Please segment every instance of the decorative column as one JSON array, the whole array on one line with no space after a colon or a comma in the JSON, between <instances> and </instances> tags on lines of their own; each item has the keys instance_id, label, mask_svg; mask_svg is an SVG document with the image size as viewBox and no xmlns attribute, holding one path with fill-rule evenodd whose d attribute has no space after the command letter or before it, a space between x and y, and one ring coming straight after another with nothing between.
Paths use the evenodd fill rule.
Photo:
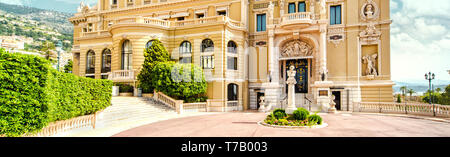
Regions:
<instances>
[{"instance_id":1,"label":"decorative column","mask_svg":"<svg viewBox=\"0 0 450 157\"><path fill-rule=\"evenodd\" d=\"M286 108L286 112L287 114L291 114L297 109L295 105L295 84L298 82L295 79L296 71L294 66L290 66L290 70L288 72L288 77L287 81L288 87L288 107Z\"/></svg>"}]
</instances>

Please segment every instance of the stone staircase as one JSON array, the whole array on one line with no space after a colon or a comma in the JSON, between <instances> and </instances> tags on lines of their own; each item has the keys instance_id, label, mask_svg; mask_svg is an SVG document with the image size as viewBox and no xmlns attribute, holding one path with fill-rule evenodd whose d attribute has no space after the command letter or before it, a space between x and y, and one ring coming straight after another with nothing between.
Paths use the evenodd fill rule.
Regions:
<instances>
[{"instance_id":1,"label":"stone staircase","mask_svg":"<svg viewBox=\"0 0 450 157\"><path fill-rule=\"evenodd\" d=\"M174 109L172 109L159 102L156 101L151 98L133 97L112 97L112 105L104 110L97 119L97 127L105 127L116 124L120 123L137 121L137 120L156 117L168 116L177 114Z\"/></svg>"}]
</instances>

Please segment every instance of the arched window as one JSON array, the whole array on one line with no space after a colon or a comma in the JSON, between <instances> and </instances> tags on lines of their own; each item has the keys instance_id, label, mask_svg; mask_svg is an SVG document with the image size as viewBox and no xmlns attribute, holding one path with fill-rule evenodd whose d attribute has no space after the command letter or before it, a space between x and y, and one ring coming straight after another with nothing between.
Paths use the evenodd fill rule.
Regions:
<instances>
[{"instance_id":1,"label":"arched window","mask_svg":"<svg viewBox=\"0 0 450 157\"><path fill-rule=\"evenodd\" d=\"M228 95L228 101L237 101L238 99L238 85L237 85L233 83L229 84L228 85L228 89L227 87L228 93L227 91Z\"/></svg>"},{"instance_id":2,"label":"arched window","mask_svg":"<svg viewBox=\"0 0 450 157\"><path fill-rule=\"evenodd\" d=\"M237 70L238 66L238 62L237 47L236 43L233 41L229 41L227 47L228 52L227 61L227 69L232 70Z\"/></svg>"},{"instance_id":3,"label":"arched window","mask_svg":"<svg viewBox=\"0 0 450 157\"><path fill-rule=\"evenodd\" d=\"M86 61L86 74L95 74L95 52L93 50L89 50L87 54Z\"/></svg>"},{"instance_id":4,"label":"arched window","mask_svg":"<svg viewBox=\"0 0 450 157\"><path fill-rule=\"evenodd\" d=\"M213 69L214 67L214 56L211 54L207 54L203 55L202 53L201 60L201 65L203 68L204 69ZM210 52L208 53L213 53L214 51L214 44L212 40L210 39L206 39L202 41L201 48L201 52L203 53Z\"/></svg>"},{"instance_id":5,"label":"arched window","mask_svg":"<svg viewBox=\"0 0 450 157\"><path fill-rule=\"evenodd\" d=\"M130 41L128 40L127 40L123 42L122 47L122 70L131 70L132 68L132 46Z\"/></svg>"},{"instance_id":6,"label":"arched window","mask_svg":"<svg viewBox=\"0 0 450 157\"><path fill-rule=\"evenodd\" d=\"M179 51L181 57L180 58L180 63L191 63L192 61L191 52L192 54L192 47L190 42L188 41L184 41L180 44Z\"/></svg>"},{"instance_id":7,"label":"arched window","mask_svg":"<svg viewBox=\"0 0 450 157\"><path fill-rule=\"evenodd\" d=\"M147 42L145 48L147 48L147 49L151 47L152 45L154 40L151 40Z\"/></svg>"},{"instance_id":8,"label":"arched window","mask_svg":"<svg viewBox=\"0 0 450 157\"><path fill-rule=\"evenodd\" d=\"M104 49L102 53L102 68L101 73L106 73L111 72L111 51L108 49Z\"/></svg>"},{"instance_id":9,"label":"arched window","mask_svg":"<svg viewBox=\"0 0 450 157\"><path fill-rule=\"evenodd\" d=\"M237 52L237 46L235 42L233 41L229 41L227 46L228 52L228 53L232 53L236 54Z\"/></svg>"},{"instance_id":10,"label":"arched window","mask_svg":"<svg viewBox=\"0 0 450 157\"><path fill-rule=\"evenodd\" d=\"M210 39L206 39L202 41L201 50L203 52L213 52L214 50L214 44L212 40Z\"/></svg>"}]
</instances>

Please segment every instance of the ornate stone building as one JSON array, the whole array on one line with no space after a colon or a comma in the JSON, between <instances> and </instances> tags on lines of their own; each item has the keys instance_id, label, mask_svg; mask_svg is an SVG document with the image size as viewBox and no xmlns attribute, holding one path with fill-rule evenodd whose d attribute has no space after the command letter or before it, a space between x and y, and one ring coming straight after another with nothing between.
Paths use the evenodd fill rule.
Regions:
<instances>
[{"instance_id":1,"label":"ornate stone building","mask_svg":"<svg viewBox=\"0 0 450 157\"><path fill-rule=\"evenodd\" d=\"M295 87L296 106L319 110L322 99L335 95L336 109L353 111L358 102L392 102L392 88L394 84L390 79L390 20L389 0L100 0L94 7L81 4L75 16L69 19L74 25L74 65L73 72L78 75L100 79L111 79L117 82L134 82L144 60L143 49L150 45L153 39L159 39L169 51L172 57L182 63L192 63L203 67L208 83L208 96L211 101L210 111L222 111L255 109L259 108L258 97L265 96L265 103L277 107L283 107L287 94L286 79L286 71L291 65L295 66L297 83Z\"/></svg>"}]
</instances>

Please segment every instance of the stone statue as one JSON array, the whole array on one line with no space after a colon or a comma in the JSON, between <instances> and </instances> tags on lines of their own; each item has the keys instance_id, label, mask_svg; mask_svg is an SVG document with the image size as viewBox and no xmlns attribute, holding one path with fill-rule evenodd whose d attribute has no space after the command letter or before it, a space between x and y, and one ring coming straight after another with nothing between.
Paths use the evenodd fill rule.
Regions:
<instances>
[{"instance_id":1,"label":"stone statue","mask_svg":"<svg viewBox=\"0 0 450 157\"><path fill-rule=\"evenodd\" d=\"M265 112L266 108L265 110L265 97L263 96L261 96L259 102L260 105L259 110L261 112Z\"/></svg>"},{"instance_id":2,"label":"stone statue","mask_svg":"<svg viewBox=\"0 0 450 157\"><path fill-rule=\"evenodd\" d=\"M374 55L369 55L363 56L363 63L366 64L367 64L366 73L366 75L373 75L377 76L378 74L375 66L377 55L378 54L372 54Z\"/></svg>"},{"instance_id":3,"label":"stone statue","mask_svg":"<svg viewBox=\"0 0 450 157\"><path fill-rule=\"evenodd\" d=\"M320 73L321 75L321 80L323 81L327 81L328 74L328 70L324 67L324 69L323 67Z\"/></svg>"},{"instance_id":4,"label":"stone statue","mask_svg":"<svg viewBox=\"0 0 450 157\"><path fill-rule=\"evenodd\" d=\"M288 72L287 73L288 75L287 84L295 84L298 82L295 80L296 70L295 72L295 67L292 65L291 65Z\"/></svg>"},{"instance_id":5,"label":"stone statue","mask_svg":"<svg viewBox=\"0 0 450 157\"><path fill-rule=\"evenodd\" d=\"M365 9L365 13L368 19L371 19L373 16L374 15L373 6L372 4L368 4Z\"/></svg>"},{"instance_id":6,"label":"stone statue","mask_svg":"<svg viewBox=\"0 0 450 157\"><path fill-rule=\"evenodd\" d=\"M335 106L336 106L336 103L334 102L335 98L335 95L331 95L330 104L330 108L328 110L329 113L336 113L336 109L337 110Z\"/></svg>"},{"instance_id":7,"label":"stone statue","mask_svg":"<svg viewBox=\"0 0 450 157\"><path fill-rule=\"evenodd\" d=\"M286 108L286 112L287 114L291 114L296 110L295 101L295 84L298 82L295 79L296 71L294 66L292 65L291 64L290 69L287 73L288 77L287 81L288 87L288 107Z\"/></svg>"}]
</instances>

